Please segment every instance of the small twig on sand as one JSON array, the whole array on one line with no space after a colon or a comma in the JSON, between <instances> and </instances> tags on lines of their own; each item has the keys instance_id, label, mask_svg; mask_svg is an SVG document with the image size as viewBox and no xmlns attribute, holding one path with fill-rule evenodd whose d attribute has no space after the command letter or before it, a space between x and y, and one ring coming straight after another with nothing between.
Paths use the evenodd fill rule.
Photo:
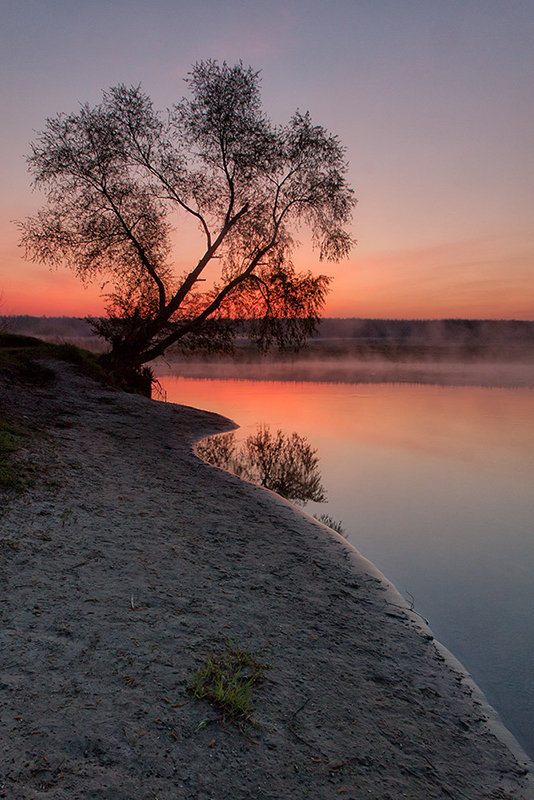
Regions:
<instances>
[{"instance_id":1,"label":"small twig on sand","mask_svg":"<svg viewBox=\"0 0 534 800\"><path fill-rule=\"evenodd\" d=\"M400 609L400 610L405 611L407 610L419 617L426 625L429 625L429 621L414 608L414 599L412 595L406 590L406 592L410 597L412 601L408 608L401 606L390 601L386 600L386 604Z\"/></svg>"},{"instance_id":2,"label":"small twig on sand","mask_svg":"<svg viewBox=\"0 0 534 800\"><path fill-rule=\"evenodd\" d=\"M290 726L293 725L294 721L296 717L305 707L309 702L311 700L311 696L305 700L302 704L293 714L291 719Z\"/></svg>"},{"instance_id":3,"label":"small twig on sand","mask_svg":"<svg viewBox=\"0 0 534 800\"><path fill-rule=\"evenodd\" d=\"M418 612L415 609L415 597L407 590L405 590L410 600L410 611L418 616L428 625L429 625L429 621L425 618Z\"/></svg>"},{"instance_id":4,"label":"small twig on sand","mask_svg":"<svg viewBox=\"0 0 534 800\"><path fill-rule=\"evenodd\" d=\"M294 725L295 720L298 714L304 709L311 699L310 695L302 704L292 715L291 719L289 723L289 729L294 736L298 740L314 751L318 752L325 758L329 761L329 756L325 753L316 745L309 742L295 730Z\"/></svg>"}]
</instances>

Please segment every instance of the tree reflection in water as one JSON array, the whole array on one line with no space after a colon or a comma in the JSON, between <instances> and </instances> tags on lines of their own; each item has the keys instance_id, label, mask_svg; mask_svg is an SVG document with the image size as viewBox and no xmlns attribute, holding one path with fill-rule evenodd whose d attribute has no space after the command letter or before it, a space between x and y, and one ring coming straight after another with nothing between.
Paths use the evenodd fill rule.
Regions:
<instances>
[{"instance_id":1,"label":"tree reflection in water","mask_svg":"<svg viewBox=\"0 0 534 800\"><path fill-rule=\"evenodd\" d=\"M259 426L257 432L252 434L239 446L235 439L235 434L231 433L209 437L198 444L196 449L199 456L213 465L227 470L245 479L270 489L290 500L302 503L310 501L319 502L326 502L326 496L318 466L319 462L316 449L311 446L306 438L295 433L287 435L280 430L273 434L268 426Z\"/></svg>"}]
</instances>

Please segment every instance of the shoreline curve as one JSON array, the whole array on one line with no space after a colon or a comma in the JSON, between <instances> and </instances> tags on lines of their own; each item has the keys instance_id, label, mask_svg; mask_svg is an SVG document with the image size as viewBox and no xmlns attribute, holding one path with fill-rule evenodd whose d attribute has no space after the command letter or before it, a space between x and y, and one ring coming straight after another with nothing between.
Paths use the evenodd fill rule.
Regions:
<instances>
[{"instance_id":1,"label":"shoreline curve","mask_svg":"<svg viewBox=\"0 0 534 800\"><path fill-rule=\"evenodd\" d=\"M194 442L231 424L218 415L111 391L54 362L55 381L41 386L0 384L2 407L35 431L22 454L32 465L35 480L23 495L9 497L1 512L0 570L2 589L0 700L4 762L0 771L0 798L35 800L46 790L57 800L85 797L139 800L177 796L192 800L279 800L283 797L395 800L437 800L442 797L523 800L534 797L529 762L497 735L476 691L419 625L390 582L347 541L278 496L205 464L192 453ZM188 691L195 672L209 654L226 648L230 639L271 665L254 699L256 727L242 731Z\"/></svg>"}]
</instances>

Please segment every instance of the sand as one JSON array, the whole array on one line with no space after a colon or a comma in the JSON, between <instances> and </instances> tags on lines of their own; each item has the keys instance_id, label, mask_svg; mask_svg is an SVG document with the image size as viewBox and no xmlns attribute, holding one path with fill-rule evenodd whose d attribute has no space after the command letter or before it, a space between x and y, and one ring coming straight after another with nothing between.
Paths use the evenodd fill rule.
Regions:
<instances>
[{"instance_id":1,"label":"sand","mask_svg":"<svg viewBox=\"0 0 534 800\"><path fill-rule=\"evenodd\" d=\"M231 422L213 414L115 392L55 363L55 379L38 388L0 385L2 405L35 431L22 455L34 468L34 483L23 495L0 497L1 663L0 673L1 731L0 799L209 800L325 798L398 800L532 798L534 793L525 755L509 749L484 702L381 575L344 540L275 495L207 465L194 456L193 445L200 437L231 428ZM229 639L270 665L254 696L254 726L242 731L188 691L195 672L210 652L223 652Z\"/></svg>"}]
</instances>

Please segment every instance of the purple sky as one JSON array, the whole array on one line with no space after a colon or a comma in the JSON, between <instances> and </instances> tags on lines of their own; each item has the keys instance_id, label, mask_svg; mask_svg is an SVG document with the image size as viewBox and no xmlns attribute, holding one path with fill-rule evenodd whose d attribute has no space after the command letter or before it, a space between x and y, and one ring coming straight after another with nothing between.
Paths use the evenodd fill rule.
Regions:
<instances>
[{"instance_id":1,"label":"purple sky","mask_svg":"<svg viewBox=\"0 0 534 800\"><path fill-rule=\"evenodd\" d=\"M172 104L186 91L182 79L194 62L208 57L234 62L240 59L262 71L264 107L275 122L284 122L297 107L340 136L347 149L358 205L352 230L359 243L349 261L326 268L336 278L326 313L347 316L534 318L534 101L534 2L530 0L363 0L243 2L236 0L151 0L91 0L4 0L0 34L1 90L0 290L3 295L3 313L87 313L100 310L96 290L81 290L73 276L24 262L16 245L17 233L11 220L32 214L43 200L31 192L24 159L35 131L41 129L47 116L76 110L78 102L99 102L101 91L118 83L142 84L160 109ZM318 270L316 256L305 247L295 263Z\"/></svg>"}]
</instances>

